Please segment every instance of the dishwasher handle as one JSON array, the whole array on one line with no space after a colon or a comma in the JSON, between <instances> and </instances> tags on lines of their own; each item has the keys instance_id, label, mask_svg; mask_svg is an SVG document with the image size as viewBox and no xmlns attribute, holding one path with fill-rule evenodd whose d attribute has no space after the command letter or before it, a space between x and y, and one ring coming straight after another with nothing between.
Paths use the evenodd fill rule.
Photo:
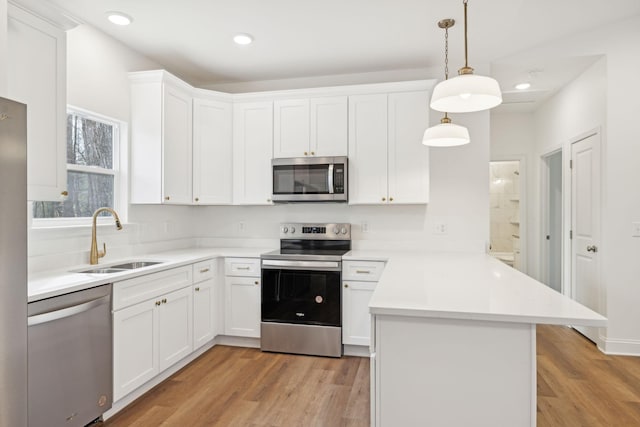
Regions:
<instances>
[{"instance_id":1,"label":"dishwasher handle","mask_svg":"<svg viewBox=\"0 0 640 427\"><path fill-rule=\"evenodd\" d=\"M106 295L87 302L62 309L56 310L34 315L28 317L28 326L32 326L57 320L72 316L87 311L104 304L109 304L111 295Z\"/></svg>"}]
</instances>

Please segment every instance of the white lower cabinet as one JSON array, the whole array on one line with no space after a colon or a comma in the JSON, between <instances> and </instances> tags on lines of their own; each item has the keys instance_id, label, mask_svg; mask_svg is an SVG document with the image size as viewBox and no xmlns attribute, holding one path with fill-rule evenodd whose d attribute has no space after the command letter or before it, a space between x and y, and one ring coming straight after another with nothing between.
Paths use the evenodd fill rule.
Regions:
<instances>
[{"instance_id":1,"label":"white lower cabinet","mask_svg":"<svg viewBox=\"0 0 640 427\"><path fill-rule=\"evenodd\" d=\"M114 283L113 310L114 378L114 401L117 401L148 381L164 370L191 353L193 348L192 301L192 266L186 266Z\"/></svg>"},{"instance_id":2,"label":"white lower cabinet","mask_svg":"<svg viewBox=\"0 0 640 427\"><path fill-rule=\"evenodd\" d=\"M216 271L216 259L196 263L193 267L194 272L193 299L193 345L195 351L216 337L218 331L218 324L217 319L218 313L217 306Z\"/></svg>"},{"instance_id":3,"label":"white lower cabinet","mask_svg":"<svg viewBox=\"0 0 640 427\"><path fill-rule=\"evenodd\" d=\"M369 302L384 267L384 261L343 261L342 314L342 324L343 344L369 346L371 341L371 317L369 313Z\"/></svg>"},{"instance_id":4,"label":"white lower cabinet","mask_svg":"<svg viewBox=\"0 0 640 427\"><path fill-rule=\"evenodd\" d=\"M225 331L225 335L259 338L260 334L261 290L260 267L260 259L254 258L226 258L225 263Z\"/></svg>"}]
</instances>

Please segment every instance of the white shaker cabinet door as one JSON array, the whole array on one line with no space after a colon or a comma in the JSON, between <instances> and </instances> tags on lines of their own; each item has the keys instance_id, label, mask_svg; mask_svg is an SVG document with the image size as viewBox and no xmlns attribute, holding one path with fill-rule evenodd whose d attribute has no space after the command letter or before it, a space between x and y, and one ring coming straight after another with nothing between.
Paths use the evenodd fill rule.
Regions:
<instances>
[{"instance_id":1,"label":"white shaker cabinet door","mask_svg":"<svg viewBox=\"0 0 640 427\"><path fill-rule=\"evenodd\" d=\"M411 92L391 93L388 98L389 108L388 115L389 119L388 156L388 198L392 204L400 204L427 203L429 198L429 149L421 143L424 132L429 125L429 93L425 91L415 91Z\"/></svg>"},{"instance_id":2,"label":"white shaker cabinet door","mask_svg":"<svg viewBox=\"0 0 640 427\"><path fill-rule=\"evenodd\" d=\"M8 9L7 59L8 97L22 103L27 104L27 124L28 200L43 201L62 201L66 191L67 180L66 161L66 35L64 31L33 15L22 9L9 4Z\"/></svg>"},{"instance_id":3,"label":"white shaker cabinet door","mask_svg":"<svg viewBox=\"0 0 640 427\"><path fill-rule=\"evenodd\" d=\"M163 102L163 202L169 204L192 204L192 98L189 94L164 82Z\"/></svg>"},{"instance_id":4,"label":"white shaker cabinet door","mask_svg":"<svg viewBox=\"0 0 640 427\"><path fill-rule=\"evenodd\" d=\"M192 311L192 290L190 286L170 293L160 298L161 304L158 311L159 335L159 364L161 372L192 352L193 346Z\"/></svg>"},{"instance_id":5,"label":"white shaker cabinet door","mask_svg":"<svg viewBox=\"0 0 640 427\"><path fill-rule=\"evenodd\" d=\"M260 314L261 310L260 299L260 278L256 277L239 277L227 276L225 279L225 296L226 300L225 315L226 335L235 336L253 337L260 338Z\"/></svg>"},{"instance_id":6,"label":"white shaker cabinet door","mask_svg":"<svg viewBox=\"0 0 640 427\"><path fill-rule=\"evenodd\" d=\"M322 97L310 99L310 154L317 156L348 156L348 96L338 96L336 97Z\"/></svg>"},{"instance_id":7,"label":"white shaker cabinet door","mask_svg":"<svg viewBox=\"0 0 640 427\"><path fill-rule=\"evenodd\" d=\"M387 202L387 94L373 94L370 95L349 96L349 204L383 204Z\"/></svg>"},{"instance_id":8,"label":"white shaker cabinet door","mask_svg":"<svg viewBox=\"0 0 640 427\"><path fill-rule=\"evenodd\" d=\"M343 300L343 344L369 346L371 337L371 317L369 313L369 301L378 282L344 281L342 290Z\"/></svg>"},{"instance_id":9,"label":"white shaker cabinet door","mask_svg":"<svg viewBox=\"0 0 640 427\"><path fill-rule=\"evenodd\" d=\"M214 338L217 332L216 316L215 279L212 278L193 285L193 324L194 350L199 348Z\"/></svg>"},{"instance_id":10,"label":"white shaker cabinet door","mask_svg":"<svg viewBox=\"0 0 640 427\"><path fill-rule=\"evenodd\" d=\"M273 158L286 158L310 156L309 141L310 137L309 128L309 99L295 99L293 100L278 100L274 102L274 141Z\"/></svg>"},{"instance_id":11,"label":"white shaker cabinet door","mask_svg":"<svg viewBox=\"0 0 640 427\"><path fill-rule=\"evenodd\" d=\"M232 203L232 169L233 153L232 146L233 142L232 133L232 105L228 102L200 99L194 99L193 114L193 203L197 205L220 205Z\"/></svg>"},{"instance_id":12,"label":"white shaker cabinet door","mask_svg":"<svg viewBox=\"0 0 640 427\"><path fill-rule=\"evenodd\" d=\"M263 205L271 203L272 185L271 163L273 139L273 102L241 103L234 104L233 124L233 200L234 204L249 205Z\"/></svg>"},{"instance_id":13,"label":"white shaker cabinet door","mask_svg":"<svg viewBox=\"0 0 640 427\"><path fill-rule=\"evenodd\" d=\"M155 300L149 300L115 312L113 318L114 383L113 400L117 401L154 377L159 373L158 342L158 312Z\"/></svg>"}]
</instances>

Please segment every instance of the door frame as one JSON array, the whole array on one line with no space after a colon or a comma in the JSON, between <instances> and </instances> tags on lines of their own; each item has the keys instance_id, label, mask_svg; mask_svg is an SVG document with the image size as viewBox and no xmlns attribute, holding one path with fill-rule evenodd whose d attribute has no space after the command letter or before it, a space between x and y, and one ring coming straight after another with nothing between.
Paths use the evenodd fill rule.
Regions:
<instances>
[{"instance_id":1,"label":"door frame","mask_svg":"<svg viewBox=\"0 0 640 427\"><path fill-rule=\"evenodd\" d=\"M565 286L564 273L566 269L565 261L566 257L564 237L566 228L565 220L566 216L565 204L566 194L565 164L564 163L566 155L565 151L561 145L559 145L549 149L540 155L540 228L539 236L540 246L540 277L542 282L548 285L549 279L549 270L548 266L549 252L549 246L545 236L549 234L549 205L550 181L549 177L550 173L549 162L550 157L559 153L562 157L561 172L562 185L561 220L561 259L560 263L561 273L561 293L566 295L567 291Z\"/></svg>"},{"instance_id":2,"label":"door frame","mask_svg":"<svg viewBox=\"0 0 640 427\"><path fill-rule=\"evenodd\" d=\"M528 270L528 235L527 231L529 227L529 223L527 215L527 171L527 156L523 154L524 155L501 155L491 156L489 163L494 162L517 161L519 162L519 195L520 199L519 204L519 211L520 225L519 229L520 241L520 267L519 271L526 274L531 274Z\"/></svg>"}]
</instances>

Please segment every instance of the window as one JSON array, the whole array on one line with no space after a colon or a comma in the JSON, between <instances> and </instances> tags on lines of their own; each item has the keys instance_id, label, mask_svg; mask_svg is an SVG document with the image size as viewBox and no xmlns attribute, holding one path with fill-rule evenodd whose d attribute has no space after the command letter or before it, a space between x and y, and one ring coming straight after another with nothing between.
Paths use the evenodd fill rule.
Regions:
<instances>
[{"instance_id":1,"label":"window","mask_svg":"<svg viewBox=\"0 0 640 427\"><path fill-rule=\"evenodd\" d=\"M70 107L67 114L67 145L66 149L67 165L67 187L68 195L65 201L57 202L33 202L33 216L34 220L43 219L82 218L91 217L96 209L103 206L117 208L118 203L118 161L120 125L117 121L108 119L93 113Z\"/></svg>"}]
</instances>

